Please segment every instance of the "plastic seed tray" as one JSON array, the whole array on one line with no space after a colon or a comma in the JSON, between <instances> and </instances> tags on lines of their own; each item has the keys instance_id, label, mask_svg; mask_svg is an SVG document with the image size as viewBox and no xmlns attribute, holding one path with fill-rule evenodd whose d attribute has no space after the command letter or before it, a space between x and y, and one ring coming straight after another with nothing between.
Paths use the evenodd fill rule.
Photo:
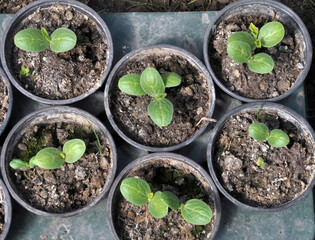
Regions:
<instances>
[{"instance_id":1,"label":"plastic seed tray","mask_svg":"<svg viewBox=\"0 0 315 240\"><path fill-rule=\"evenodd\" d=\"M157 44L172 44L190 51L203 61L202 49L204 34L211 19L215 16L217 12L188 12L186 13L135 13L105 14L101 15L110 29L114 44L114 64L125 54L142 46L147 46ZM269 213L263 213L251 212L237 207L221 196L222 208L222 215L220 228L215 239L226 240L243 239L312 240L315 235L314 210L314 191L294 206L281 212ZM27 211L13 201L13 217L9 234L7 239L16 240L24 240L45 239L54 240L61 239L65 240L84 239L112 239L106 218L106 199L103 199L100 203L87 212L80 215L68 218L46 218L35 215ZM137 149L126 143L113 132L106 118L103 103L103 88L81 102L71 105L87 111L96 116L110 129L115 140L118 151L118 171L138 157L148 154L148 152ZM6 135L15 123L25 115L37 109L47 107L46 105L37 103L25 97L14 88L14 99L12 115L9 125L0 140L1 146ZM210 125L200 137L187 147L175 152L186 156L199 163L207 170L206 157L207 141L214 125ZM232 99L217 89L217 95L215 112L213 117L217 119L229 110L241 104L238 100ZM288 98L281 102L306 117L304 87L302 86ZM3 30L13 16L2 14L0 18L0 36Z\"/></svg>"}]
</instances>

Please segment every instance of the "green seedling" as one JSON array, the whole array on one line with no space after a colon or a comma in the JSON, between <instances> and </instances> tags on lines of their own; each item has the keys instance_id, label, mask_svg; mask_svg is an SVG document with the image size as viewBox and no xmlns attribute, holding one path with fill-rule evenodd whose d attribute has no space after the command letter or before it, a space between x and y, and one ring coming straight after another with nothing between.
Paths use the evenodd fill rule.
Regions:
<instances>
[{"instance_id":1,"label":"green seedling","mask_svg":"<svg viewBox=\"0 0 315 240\"><path fill-rule=\"evenodd\" d=\"M168 72L161 75L159 73L155 68L147 68L140 74L129 74L125 75L119 79L118 86L121 91L125 93L130 95L139 96L147 94L155 99L148 105L147 111L150 117L154 123L161 127L169 125L172 120L174 111L172 103L166 98L165 88L174 87L180 85L181 81L181 77L177 74L172 72Z\"/></svg>"},{"instance_id":2,"label":"green seedling","mask_svg":"<svg viewBox=\"0 0 315 240\"><path fill-rule=\"evenodd\" d=\"M265 163L262 157L258 157L258 160L256 161L256 165L262 169L263 171L264 169L264 167Z\"/></svg>"},{"instance_id":3,"label":"green seedling","mask_svg":"<svg viewBox=\"0 0 315 240\"><path fill-rule=\"evenodd\" d=\"M103 155L104 153L102 149L100 141L98 136L92 124L89 120L88 118L84 117L88 122L90 126L91 127L94 134L96 138L97 142L97 147L100 154Z\"/></svg>"},{"instance_id":4,"label":"green seedling","mask_svg":"<svg viewBox=\"0 0 315 240\"><path fill-rule=\"evenodd\" d=\"M131 177L123 180L120 186L120 191L123 196L130 202L135 205L140 206L144 205L148 203L148 207L149 211L153 217L158 218L162 218L166 216L170 207L173 211L174 210L180 209L183 217L186 221L192 224L197 225L205 225L209 223L213 215L211 208L204 202L198 199L192 199L188 200L185 204L181 203L177 196L171 192L167 191L162 192L158 191L152 194L149 184L145 181L138 178Z\"/></svg>"},{"instance_id":5,"label":"green seedling","mask_svg":"<svg viewBox=\"0 0 315 240\"><path fill-rule=\"evenodd\" d=\"M83 155L86 149L85 142L80 139L73 139L66 142L63 147L63 150L61 151L57 148L52 147L48 147L41 150L33 157L29 161L25 161L18 159L14 159L10 162L10 166L15 169L20 168L32 168L36 166L45 169L56 169L62 166L65 162L69 163L73 163L80 159Z\"/></svg>"},{"instance_id":6,"label":"green seedling","mask_svg":"<svg viewBox=\"0 0 315 240\"><path fill-rule=\"evenodd\" d=\"M279 129L275 129L270 132L269 131L268 127L263 123L252 123L249 127L248 131L250 136L256 140L259 141L263 141L267 140L268 144L274 147L282 147L286 146L289 142L289 136L283 131Z\"/></svg>"},{"instance_id":7,"label":"green seedling","mask_svg":"<svg viewBox=\"0 0 315 240\"><path fill-rule=\"evenodd\" d=\"M29 71L31 71L27 68L23 66L21 66L20 75L23 76L27 76L28 78L29 75Z\"/></svg>"},{"instance_id":8,"label":"green seedling","mask_svg":"<svg viewBox=\"0 0 315 240\"><path fill-rule=\"evenodd\" d=\"M50 37L45 28L37 29L31 28L29 29L25 29L18 32L14 37L14 42L17 47L25 51L32 52L41 52L45 50L49 47L53 51L57 53L61 52L65 52L70 50L75 47L77 40L76 34L72 30L65 28L59 28L54 31Z\"/></svg>"},{"instance_id":9,"label":"green seedling","mask_svg":"<svg viewBox=\"0 0 315 240\"><path fill-rule=\"evenodd\" d=\"M240 63L248 63L248 66L251 71L257 73L264 74L268 73L272 71L275 65L274 61L268 54L264 53L258 53L252 56L252 52L257 48L266 47L272 47L276 45L281 42L284 36L285 32L283 25L279 22L270 22L266 24L258 31L257 27L252 23L250 25L251 34L244 32L237 32L233 34L229 37L228 42L227 52L229 56L234 61Z\"/></svg>"}]
</instances>

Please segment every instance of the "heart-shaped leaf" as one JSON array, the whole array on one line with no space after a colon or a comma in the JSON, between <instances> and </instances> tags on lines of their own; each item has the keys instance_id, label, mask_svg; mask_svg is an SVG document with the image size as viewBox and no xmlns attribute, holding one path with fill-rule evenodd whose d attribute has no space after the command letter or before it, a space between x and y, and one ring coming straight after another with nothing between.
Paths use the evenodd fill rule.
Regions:
<instances>
[{"instance_id":1,"label":"heart-shaped leaf","mask_svg":"<svg viewBox=\"0 0 315 240\"><path fill-rule=\"evenodd\" d=\"M161 99L157 99L151 102L148 107L148 113L150 117L153 121L156 124L161 127L169 125L172 120L173 116L173 106L171 102L167 99L163 98Z\"/></svg>"},{"instance_id":2,"label":"heart-shaped leaf","mask_svg":"<svg viewBox=\"0 0 315 240\"><path fill-rule=\"evenodd\" d=\"M267 54L263 53L259 53L257 54L256 54L249 60L248 65L250 70L257 73L264 74L268 73L272 71L275 65L273 59Z\"/></svg>"},{"instance_id":3,"label":"heart-shaped leaf","mask_svg":"<svg viewBox=\"0 0 315 240\"><path fill-rule=\"evenodd\" d=\"M152 216L156 218L163 218L168 212L168 206L162 199L162 193L159 191L155 193L152 199L149 203L148 208Z\"/></svg>"},{"instance_id":4,"label":"heart-shaped leaf","mask_svg":"<svg viewBox=\"0 0 315 240\"><path fill-rule=\"evenodd\" d=\"M146 94L143 90L140 84L140 74L128 74L126 75L125 75L119 79L118 86L121 91L130 95L139 96Z\"/></svg>"},{"instance_id":5,"label":"heart-shaped leaf","mask_svg":"<svg viewBox=\"0 0 315 240\"><path fill-rule=\"evenodd\" d=\"M147 182L143 180L138 178L131 177L123 180L120 186L120 191L123 196L130 202L134 204L139 206L144 205L148 202L148 198L151 192L150 186Z\"/></svg>"},{"instance_id":6,"label":"heart-shaped leaf","mask_svg":"<svg viewBox=\"0 0 315 240\"><path fill-rule=\"evenodd\" d=\"M271 146L276 147L282 147L286 146L289 142L290 140L288 135L283 131L279 129L275 129L271 131L269 135L268 142Z\"/></svg>"},{"instance_id":7,"label":"heart-shaped leaf","mask_svg":"<svg viewBox=\"0 0 315 240\"><path fill-rule=\"evenodd\" d=\"M52 51L57 52L65 52L70 50L75 47L77 40L76 34L71 30L66 28L58 28L53 32L51 36L51 40L50 47Z\"/></svg>"},{"instance_id":8,"label":"heart-shaped leaf","mask_svg":"<svg viewBox=\"0 0 315 240\"><path fill-rule=\"evenodd\" d=\"M177 74L173 72L168 72L161 75L161 76L164 82L166 88L172 87L176 87L176 86L180 85L181 81L181 77Z\"/></svg>"},{"instance_id":9,"label":"heart-shaped leaf","mask_svg":"<svg viewBox=\"0 0 315 240\"><path fill-rule=\"evenodd\" d=\"M161 198L164 203L169 207L174 210L177 210L180 206L180 201L176 195L171 192L167 191L165 191L161 193Z\"/></svg>"},{"instance_id":10,"label":"heart-shaped leaf","mask_svg":"<svg viewBox=\"0 0 315 240\"><path fill-rule=\"evenodd\" d=\"M31 29L25 29L18 32L14 37L14 42L17 47L25 51L32 52L40 52L46 50L49 45L49 41L43 36L41 31L38 29L29 28Z\"/></svg>"},{"instance_id":11,"label":"heart-shaped leaf","mask_svg":"<svg viewBox=\"0 0 315 240\"><path fill-rule=\"evenodd\" d=\"M275 22L270 22L266 24L260 29L258 37L261 41L262 46L267 47L271 47L276 45L281 42L284 36L285 32L283 25L279 22Z\"/></svg>"},{"instance_id":12,"label":"heart-shaped leaf","mask_svg":"<svg viewBox=\"0 0 315 240\"><path fill-rule=\"evenodd\" d=\"M181 211L182 215L186 221L192 224L197 225L205 225L209 223L210 222L213 215L211 208L205 203L202 201L198 199L192 199L187 201L183 206L182 204Z\"/></svg>"},{"instance_id":13,"label":"heart-shaped leaf","mask_svg":"<svg viewBox=\"0 0 315 240\"><path fill-rule=\"evenodd\" d=\"M229 44L234 41L242 41L247 43L251 46L252 50L255 50L256 48L255 40L254 40L253 36L246 32L235 32L237 33L233 33L228 39L228 44Z\"/></svg>"},{"instance_id":14,"label":"heart-shaped leaf","mask_svg":"<svg viewBox=\"0 0 315 240\"><path fill-rule=\"evenodd\" d=\"M41 150L37 153L35 157L35 161L36 165L42 168L47 169L56 169L62 166L64 162L64 158L61 157L61 152L59 149L51 147L48 147Z\"/></svg>"},{"instance_id":15,"label":"heart-shaped leaf","mask_svg":"<svg viewBox=\"0 0 315 240\"><path fill-rule=\"evenodd\" d=\"M229 56L234 61L239 63L243 63L247 62L252 53L252 49L250 45L244 41L236 40L237 41L233 41L228 45L227 52Z\"/></svg>"},{"instance_id":16,"label":"heart-shaped leaf","mask_svg":"<svg viewBox=\"0 0 315 240\"><path fill-rule=\"evenodd\" d=\"M165 86L163 80L161 76L157 70L153 68L146 68L142 73L140 77L140 84L143 91L154 98L158 98L161 94L163 94L165 90Z\"/></svg>"},{"instance_id":17,"label":"heart-shaped leaf","mask_svg":"<svg viewBox=\"0 0 315 240\"><path fill-rule=\"evenodd\" d=\"M86 146L84 141L80 139L73 139L66 142L63 147L63 153L66 155L65 160L68 163L73 163L80 159L83 155L86 149Z\"/></svg>"},{"instance_id":18,"label":"heart-shaped leaf","mask_svg":"<svg viewBox=\"0 0 315 240\"><path fill-rule=\"evenodd\" d=\"M252 123L249 127L248 131L250 136L253 138L258 141L262 141L266 140L268 133L269 135L269 130L268 128L265 124L261 123Z\"/></svg>"}]
</instances>

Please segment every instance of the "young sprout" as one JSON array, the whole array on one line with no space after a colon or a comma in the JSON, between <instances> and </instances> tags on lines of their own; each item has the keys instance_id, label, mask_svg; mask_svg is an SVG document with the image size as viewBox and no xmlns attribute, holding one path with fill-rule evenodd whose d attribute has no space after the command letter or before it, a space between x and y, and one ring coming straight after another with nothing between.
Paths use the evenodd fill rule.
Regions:
<instances>
[{"instance_id":1,"label":"young sprout","mask_svg":"<svg viewBox=\"0 0 315 240\"><path fill-rule=\"evenodd\" d=\"M29 29L25 29L18 32L14 37L14 42L17 47L25 51L32 52L41 52L45 50L49 47L53 51L57 53L61 52L65 52L70 50L75 47L77 40L76 34L72 30L65 28L59 28L54 31L50 37L45 28L37 29L31 28Z\"/></svg>"},{"instance_id":2,"label":"young sprout","mask_svg":"<svg viewBox=\"0 0 315 240\"><path fill-rule=\"evenodd\" d=\"M267 141L271 146L276 147L282 147L286 146L289 142L289 136L283 131L279 129L275 129L270 132L268 128L265 124L261 123L252 123L249 127L248 131L250 136L256 140L259 141L263 141L267 140Z\"/></svg>"},{"instance_id":3,"label":"young sprout","mask_svg":"<svg viewBox=\"0 0 315 240\"><path fill-rule=\"evenodd\" d=\"M258 159L256 163L257 166L260 167L263 171L264 169L264 167L265 163L262 157L258 157Z\"/></svg>"},{"instance_id":4,"label":"young sprout","mask_svg":"<svg viewBox=\"0 0 315 240\"><path fill-rule=\"evenodd\" d=\"M23 66L21 66L20 75L23 76L27 76L28 78L29 75L29 71L31 71L27 68Z\"/></svg>"},{"instance_id":5,"label":"young sprout","mask_svg":"<svg viewBox=\"0 0 315 240\"><path fill-rule=\"evenodd\" d=\"M41 150L33 157L28 161L30 162L23 161L19 159L13 159L9 164L13 169L22 168L32 168L36 166L45 169L56 169L62 166L65 162L69 163L73 163L80 159L83 155L86 149L85 142L80 139L73 139L66 142L63 147L63 150L61 151L57 148L52 147L48 147Z\"/></svg>"},{"instance_id":6,"label":"young sprout","mask_svg":"<svg viewBox=\"0 0 315 240\"><path fill-rule=\"evenodd\" d=\"M285 32L283 25L279 22L270 22L264 25L259 31L252 22L250 25L251 34L244 32L237 32L233 34L229 37L228 41L227 54L231 57L233 61L240 63L248 63L248 66L251 71L257 73L264 74L268 73L272 71L275 65L274 61L268 54L264 53L258 53L252 56L252 52L257 48L266 47L272 47L276 45L281 42L284 36Z\"/></svg>"},{"instance_id":7,"label":"young sprout","mask_svg":"<svg viewBox=\"0 0 315 240\"><path fill-rule=\"evenodd\" d=\"M145 181L141 179L133 177L131 177L123 180L120 186L120 191L123 196L130 202L138 206L141 206L149 203L148 206L149 211L153 217L158 218L162 218L166 216L168 212L168 208L175 210L180 209L183 217L186 221L192 224L197 225L205 225L209 223L213 215L211 208L204 202L198 199L194 199L188 200L185 204L181 203L177 196L171 192L167 191L162 192L158 191L152 194L149 184Z\"/></svg>"},{"instance_id":8,"label":"young sprout","mask_svg":"<svg viewBox=\"0 0 315 240\"><path fill-rule=\"evenodd\" d=\"M181 82L181 77L177 74L172 72L168 72L161 75L159 73L155 68L147 68L140 74L129 74L125 75L119 79L118 86L121 91L130 95L139 96L147 94L155 99L148 105L147 111L150 117L154 123L161 127L169 125L172 120L173 116L173 106L171 102L166 98L165 88L178 86Z\"/></svg>"}]
</instances>

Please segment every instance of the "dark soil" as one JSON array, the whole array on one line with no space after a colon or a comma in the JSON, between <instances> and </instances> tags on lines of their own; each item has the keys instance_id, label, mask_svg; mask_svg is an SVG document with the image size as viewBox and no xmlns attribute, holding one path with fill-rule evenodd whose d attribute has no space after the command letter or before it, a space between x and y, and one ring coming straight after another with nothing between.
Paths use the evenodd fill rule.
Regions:
<instances>
[{"instance_id":1,"label":"dark soil","mask_svg":"<svg viewBox=\"0 0 315 240\"><path fill-rule=\"evenodd\" d=\"M47 124L42 123L28 127L26 131L15 150L14 157L23 160L28 160L40 150L46 147L56 147L61 150L64 143L68 140L79 138L85 142L86 146L86 152L78 161L72 164L66 163L58 169L50 170L42 169L38 167L25 169L15 170L11 169L11 177L19 190L22 198L36 208L51 213L61 213L70 212L85 206L96 198L103 189L112 165L111 158L111 151L107 138L98 133L101 143L101 148L106 152L102 156L98 150L96 137L88 124L83 125L72 122L57 122L59 123Z\"/></svg>"},{"instance_id":2,"label":"dark soil","mask_svg":"<svg viewBox=\"0 0 315 240\"><path fill-rule=\"evenodd\" d=\"M299 74L304 67L301 57L301 40L296 38L296 34L289 27L285 26L285 37L282 42L275 46L270 48L255 49L254 54L264 52L271 56L275 63L275 66L272 72L267 74L258 74L250 71L247 64L235 63L227 54L227 40L232 33L242 31L249 32L249 26L251 22L260 29L265 23L277 20L276 16L272 19L268 19L264 16L262 17L250 16L235 16L219 23L209 45L209 53L211 65L216 75L228 89L244 97L255 99L266 99L276 97L283 94L289 90L295 83Z\"/></svg>"},{"instance_id":3,"label":"dark soil","mask_svg":"<svg viewBox=\"0 0 315 240\"><path fill-rule=\"evenodd\" d=\"M74 31L77 36L77 44L75 48L64 53L55 53L49 49L39 53L32 53L21 50L16 47L12 47L12 63L14 75L19 79L27 90L38 96L48 99L69 99L83 94L100 83L100 79L106 69L108 54L108 48L106 40L95 22L82 13L64 5L57 5L46 8L40 9L23 21L17 31L28 28L35 28L39 29L43 27L51 34L55 30L61 27L65 27ZM20 72L22 65L30 70L30 76L21 76Z\"/></svg>"},{"instance_id":4,"label":"dark soil","mask_svg":"<svg viewBox=\"0 0 315 240\"><path fill-rule=\"evenodd\" d=\"M272 147L265 142L259 142L250 137L248 133L248 127L253 122L257 122L257 111L253 111L249 112L245 112L238 115L234 115L226 121L218 139L215 150L216 154L213 164L222 185L231 195L240 201L254 207L270 208L277 207L294 199L304 192L312 180L314 169L315 171L314 147L309 137L303 132L291 121L268 110L268 113L264 111L260 111L260 122L264 122L270 130L277 128L286 132L290 138L290 142L286 147L278 148ZM262 157L265 163L264 170L257 166L256 162L258 157Z\"/></svg>"},{"instance_id":5,"label":"dark soil","mask_svg":"<svg viewBox=\"0 0 315 240\"><path fill-rule=\"evenodd\" d=\"M5 201L4 191L3 193L2 188L0 188L0 237L1 237L5 229L5 215L7 214L6 211L5 206L6 208L5 204L4 199Z\"/></svg>"},{"instance_id":6,"label":"dark soil","mask_svg":"<svg viewBox=\"0 0 315 240\"><path fill-rule=\"evenodd\" d=\"M209 239L214 223L216 217L213 200L211 198L208 184L200 182L196 176L188 168L184 169L179 163L170 165L167 160L163 159L152 162L139 169L134 169L127 177L132 177L136 176L147 181L149 184L153 193L157 191L171 191L179 197L180 201L184 203L190 199L195 198L205 201L212 209L214 216L209 224L202 226L196 226L185 221L181 215L180 210L169 210L168 214L163 218L159 219L154 218L150 213L147 206L136 206L125 200L120 193L116 195L118 197L112 202L116 204L113 209L117 211L113 216L115 216L114 222L116 230L119 235L120 239L172 239L176 240L197 239Z\"/></svg>"},{"instance_id":7,"label":"dark soil","mask_svg":"<svg viewBox=\"0 0 315 240\"><path fill-rule=\"evenodd\" d=\"M150 146L159 147L172 146L181 143L190 138L199 130L202 125L201 123L197 128L196 125L202 117L207 117L210 105L209 88L205 76L189 62L182 57L173 54L163 53L158 53L161 55L155 55L147 56L138 60L131 60L117 77L112 84L113 88L110 97L110 108L113 115L114 119L119 127L125 134L136 142ZM175 72L181 76L182 80L180 86L165 89L167 94L166 98L172 102L174 107L173 119L170 125L161 128L154 123L148 115L147 110L148 105L153 100L149 95L139 96L134 96L128 95L120 91L117 86L118 79L126 74L135 73L141 74L144 69L149 66L154 67L162 74L166 72Z\"/></svg>"},{"instance_id":8,"label":"dark soil","mask_svg":"<svg viewBox=\"0 0 315 240\"><path fill-rule=\"evenodd\" d=\"M9 99L8 90L1 76L0 77L0 127L4 121L6 117L7 112L9 107Z\"/></svg>"}]
</instances>

